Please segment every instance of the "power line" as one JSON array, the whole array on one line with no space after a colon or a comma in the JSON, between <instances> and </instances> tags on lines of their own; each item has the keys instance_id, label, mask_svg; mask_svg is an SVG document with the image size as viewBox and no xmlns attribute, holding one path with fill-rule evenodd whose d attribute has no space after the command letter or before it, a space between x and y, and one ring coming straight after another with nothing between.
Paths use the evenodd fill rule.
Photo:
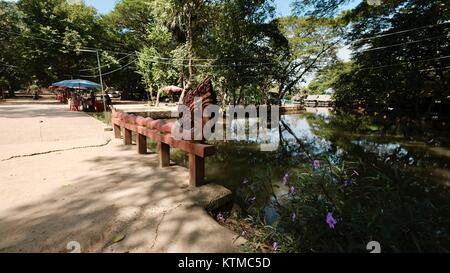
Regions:
<instances>
[{"instance_id":1,"label":"power line","mask_svg":"<svg viewBox=\"0 0 450 273\"><path fill-rule=\"evenodd\" d=\"M67 46L69 46L65 43L50 39L47 39L24 33L20 33L4 30L0 30L0 32L7 32L20 36L30 37L31 38L61 45ZM129 56L137 53L135 52L131 52L117 51L101 49L97 48L85 47L83 47L87 49L96 50L108 52L125 55ZM216 61L219 59L207 58L194 58L191 60L196 61ZM169 61L172 60L176 60L187 61L187 59L182 59L168 58L158 57L158 59L163 60ZM228 60L237 60L231 58ZM78 51L75 49L73 49L74 52ZM93 68L92 70L99 69L97 68ZM87 70L83 70L83 71L87 71L90 69L85 69ZM244 59L251 59L251 57L247 58Z\"/></svg>"},{"instance_id":2,"label":"power line","mask_svg":"<svg viewBox=\"0 0 450 273\"><path fill-rule=\"evenodd\" d=\"M370 40L378 38L396 35L410 32L418 30L436 27L449 24L448 21L444 23L427 25L425 26L414 28L404 30L390 33L382 34L364 38L358 39L352 42L353 43L366 40ZM437 39L448 35L440 35L419 40L402 43L391 45L368 49L359 52L373 51L404 45L417 43L429 40ZM226 60L237 60L254 59L249 57L247 58L193 58L192 61L212 61L214 62ZM245 65L229 65L212 64L208 65L195 65L201 67L221 67L238 66L247 66ZM187 59L178 59L172 58L156 57L157 59L165 61L182 61L184 62L189 60ZM256 64L247 64L250 66L258 65L260 64L265 65L269 65L273 63L258 63ZM188 66L187 64L183 66ZM163 62L160 63L165 64ZM170 63L165 63L166 64Z\"/></svg>"},{"instance_id":3,"label":"power line","mask_svg":"<svg viewBox=\"0 0 450 273\"><path fill-rule=\"evenodd\" d=\"M47 42L61 45L68 46L68 44L63 42L58 41L51 39L42 38L34 35L5 30L0 30L0 32L5 32L13 34L18 36L22 36L31 38ZM133 52L127 52L110 50L106 49L102 49L90 47L85 46L84 48L93 50L97 50L107 52L118 54L126 55L129 54L131 55L135 53ZM68 49L75 52L77 52L77 49Z\"/></svg>"},{"instance_id":4,"label":"power line","mask_svg":"<svg viewBox=\"0 0 450 273\"><path fill-rule=\"evenodd\" d=\"M20 68L18 66L5 64L0 64L0 66L8 67L13 68Z\"/></svg>"},{"instance_id":5,"label":"power line","mask_svg":"<svg viewBox=\"0 0 450 273\"><path fill-rule=\"evenodd\" d=\"M447 23L434 24L405 30L389 33L377 35L370 37L369 37L358 39L352 42L352 43L356 43L356 42L378 38L395 35L397 34L401 34L418 30L422 29L435 27L450 24L446 22ZM221 59L215 58L194 58L191 60L196 61L210 61L231 60L236 60L253 59L250 57L248 58L219 58ZM447 35L440 35L442 36L437 36L424 39L421 40L408 42L394 45L390 45L385 47L381 47L372 49L369 50L375 50L397 46L399 46L405 44L415 43L424 41L438 38L446 36ZM168 58L158 57L158 59L163 60L178 60L173 58Z\"/></svg>"},{"instance_id":6,"label":"power line","mask_svg":"<svg viewBox=\"0 0 450 273\"><path fill-rule=\"evenodd\" d=\"M404 30L390 33L377 35L356 40L352 42L352 44L361 41L368 40L405 33L414 31L422 29L430 28L449 24L447 23L443 23L439 24L435 24ZM396 44L378 47L376 48L372 48L360 51L361 52L374 51L404 45L417 43L430 40L437 39L448 35L440 35L437 36L426 38L419 40L412 41ZM234 60L253 59L251 58L228 58L230 59L225 58L217 59L219 58L212 59L208 59L194 58L193 61L213 61L230 60ZM201 67L214 67L214 66L218 67L222 66L227 67L228 65L195 65ZM175 61L180 59L169 58L157 57L157 59L162 60L170 61L171 60ZM260 63L262 64L266 64L270 65L272 63ZM185 59L182 59L183 62L189 60ZM250 66L254 66L256 64L249 64ZM234 66L240 66L239 64ZM164 64L169 64L168 62Z\"/></svg>"},{"instance_id":7,"label":"power line","mask_svg":"<svg viewBox=\"0 0 450 273\"><path fill-rule=\"evenodd\" d=\"M433 71L439 70L444 71L449 70L450 68L450 66L446 66L446 67L439 68L425 69L419 70L420 72Z\"/></svg>"},{"instance_id":8,"label":"power line","mask_svg":"<svg viewBox=\"0 0 450 273\"><path fill-rule=\"evenodd\" d=\"M135 52L131 53L117 60L117 62L121 62L120 61L125 59L132 55L136 54L134 53ZM98 67L95 68L87 69L78 70L81 72L84 71L89 71L98 70ZM102 66L100 67L102 68L111 66L110 65L110 64L106 64Z\"/></svg>"},{"instance_id":9,"label":"power line","mask_svg":"<svg viewBox=\"0 0 450 273\"><path fill-rule=\"evenodd\" d=\"M396 44L385 46L378 47L374 48L365 49L358 52L369 52L384 49L400 46L410 44L419 43L425 41L432 40L448 36L449 35L438 35L440 36L436 36L419 40L407 42Z\"/></svg>"},{"instance_id":10,"label":"power line","mask_svg":"<svg viewBox=\"0 0 450 273\"><path fill-rule=\"evenodd\" d=\"M196 67L240 67L265 66L274 65L273 61L269 63L257 63L237 64L227 64L229 65L221 64L194 64L191 66ZM148 58L144 60L154 63L170 65L174 66L178 66L189 67L189 64L181 63L183 64L178 64L170 62L164 61L160 61L153 58ZM175 61L177 59L171 59Z\"/></svg>"},{"instance_id":11,"label":"power line","mask_svg":"<svg viewBox=\"0 0 450 273\"><path fill-rule=\"evenodd\" d=\"M357 71L371 70L374 69L386 68L391 67L404 65L409 64L418 63L435 60L447 59L450 58L450 55L446 55L448 56L443 56L435 58L428 59L415 61L410 62L406 62L395 64L386 65L374 67L366 67L358 69Z\"/></svg>"},{"instance_id":12,"label":"power line","mask_svg":"<svg viewBox=\"0 0 450 273\"><path fill-rule=\"evenodd\" d=\"M132 61L128 63L129 64L124 65L119 68L112 71L111 71L104 73L100 74L103 76L106 76L114 73L124 69L125 68L133 64L135 60ZM100 76L97 74L93 76L84 75L80 75L80 77L96 78Z\"/></svg>"},{"instance_id":13,"label":"power line","mask_svg":"<svg viewBox=\"0 0 450 273\"><path fill-rule=\"evenodd\" d=\"M239 58L192 58L192 61L209 61L214 62L227 60L230 61L243 60L254 59L256 58L250 57L241 57ZM182 58L178 58L160 57L155 57L155 59L158 59L164 61L179 61L188 62L189 60L190 59ZM135 52L136 55L143 54L141 53Z\"/></svg>"},{"instance_id":14,"label":"power line","mask_svg":"<svg viewBox=\"0 0 450 273\"><path fill-rule=\"evenodd\" d=\"M40 40L57 44L59 44L67 46L67 44L62 42L54 41L56 40L47 39L43 38L28 34L20 32L21 33L12 31L5 30L1 30L0 32L8 33L13 34L20 36L29 37L35 39Z\"/></svg>"},{"instance_id":15,"label":"power line","mask_svg":"<svg viewBox=\"0 0 450 273\"><path fill-rule=\"evenodd\" d=\"M382 34L369 37L362 38L352 41L352 43L356 43L362 41L368 40L385 37L394 35L399 34L407 33L410 32L422 29L431 28L443 25L446 25L450 23L446 22L444 23L428 25L420 27L408 29L400 31Z\"/></svg>"},{"instance_id":16,"label":"power line","mask_svg":"<svg viewBox=\"0 0 450 273\"><path fill-rule=\"evenodd\" d=\"M236 64L194 64L193 67L246 67L270 65L275 65L271 62L269 63L258 63ZM436 24L405 30L363 38L355 41L353 43L358 41L367 40L383 37L399 34L405 33L421 29L424 29L446 24L445 22L441 24ZM166 61L180 61L185 62L186 59L165 58L156 56L146 60L155 63L177 66L181 64L176 64ZM398 46L415 43L422 42L428 40L435 39L446 35L442 35L440 36L426 38L421 40L406 42L404 43L369 49L362 51L371 51L393 47ZM422 62L432 60L444 59L442 58L436 58L411 62L375 67L363 68L359 70L362 70L383 68L413 63ZM42 38L27 34L21 33L20 34L9 31L3 31L13 33L17 35L22 35L49 42L60 44L67 46L67 44L53 40L47 39ZM119 54L126 54L126 56L118 60L120 61L134 54L138 54L135 52L116 52L108 50L100 49L95 49L100 51L111 52ZM202 59L191 59L194 61L212 61L227 60L225 59ZM113 71L101 75L108 75L112 73L116 72L132 64L130 63ZM84 69L79 71L89 71L99 69L97 68L90 69ZM182 63L181 66L185 67L189 67L189 64ZM237 58L231 58L228 60L240 60ZM109 65L105 65L101 67L105 67ZM92 77L91 75L86 77ZM247 59L251 59L250 57Z\"/></svg>"},{"instance_id":17,"label":"power line","mask_svg":"<svg viewBox=\"0 0 450 273\"><path fill-rule=\"evenodd\" d=\"M360 41L367 40L399 34L415 31L417 30L429 28L447 24L448 23L443 23L439 24L435 24L395 32L368 37L356 40L351 43L354 43ZM273 65L273 63L252 63L250 64L196 64L195 67L234 67L266 65ZM420 40L391 45L368 49L359 52L363 52L379 50L403 45L417 43L438 38L445 36L446 35L441 35ZM192 61L210 61L214 62L226 60L235 60L254 59L249 57L247 58L220 58L222 59L214 58L193 58ZM4 32L12 33L18 35L22 35L30 37L44 41L55 43L67 46L67 44L62 42L56 41L54 40L41 38L33 35L22 33L18 33L10 31L4 30ZM165 61L176 61L187 62L189 59L181 59L158 57L156 56L151 58L154 59L163 60L157 63L170 65L172 63L164 62ZM119 61L124 59L129 56L137 53L135 52L122 52L103 49L91 48L90 49L114 53L119 54L123 54L127 55L119 60ZM91 69L84 69L79 71L84 71L95 70L99 68L93 68ZM183 67L188 67L188 64L182 64ZM105 65L101 67L105 67L109 65Z\"/></svg>"}]
</instances>

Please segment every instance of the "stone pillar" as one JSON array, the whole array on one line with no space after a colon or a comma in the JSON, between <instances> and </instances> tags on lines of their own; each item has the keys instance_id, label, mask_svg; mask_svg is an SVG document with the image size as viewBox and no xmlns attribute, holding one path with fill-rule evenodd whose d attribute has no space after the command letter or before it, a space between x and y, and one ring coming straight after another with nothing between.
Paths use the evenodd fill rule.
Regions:
<instances>
[{"instance_id":1,"label":"stone pillar","mask_svg":"<svg viewBox=\"0 0 450 273\"><path fill-rule=\"evenodd\" d=\"M162 142L159 142L158 145L158 150L160 162L160 167L169 167L170 165L170 145L167 144Z\"/></svg>"},{"instance_id":2,"label":"stone pillar","mask_svg":"<svg viewBox=\"0 0 450 273\"><path fill-rule=\"evenodd\" d=\"M132 131L128 129L124 128L124 145L132 145Z\"/></svg>"},{"instance_id":3,"label":"stone pillar","mask_svg":"<svg viewBox=\"0 0 450 273\"><path fill-rule=\"evenodd\" d=\"M137 134L136 143L137 141L137 149L139 154L147 154L147 139L145 135Z\"/></svg>"},{"instance_id":4,"label":"stone pillar","mask_svg":"<svg viewBox=\"0 0 450 273\"><path fill-rule=\"evenodd\" d=\"M204 181L205 173L205 162L204 158L197 156L194 154L189 154L189 182L191 187L199 187L205 184L205 179Z\"/></svg>"},{"instance_id":5,"label":"stone pillar","mask_svg":"<svg viewBox=\"0 0 450 273\"><path fill-rule=\"evenodd\" d=\"M116 139L120 139L121 137L121 127L119 125L115 124L114 125L114 135Z\"/></svg>"}]
</instances>

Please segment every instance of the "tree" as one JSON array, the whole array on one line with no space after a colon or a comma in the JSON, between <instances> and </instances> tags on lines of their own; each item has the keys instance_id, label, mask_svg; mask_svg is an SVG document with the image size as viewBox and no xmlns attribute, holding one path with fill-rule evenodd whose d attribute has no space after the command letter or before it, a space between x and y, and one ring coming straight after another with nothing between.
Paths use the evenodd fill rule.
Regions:
<instances>
[{"instance_id":1,"label":"tree","mask_svg":"<svg viewBox=\"0 0 450 273\"><path fill-rule=\"evenodd\" d=\"M298 15L311 15L315 17L331 17L335 16L338 11L340 7L341 7L355 0L295 0L292 5L294 12Z\"/></svg>"},{"instance_id":2,"label":"tree","mask_svg":"<svg viewBox=\"0 0 450 273\"><path fill-rule=\"evenodd\" d=\"M155 20L152 6L153 0L121 0L116 5L113 11L103 17L102 20L103 27L107 30L114 45L124 50L134 51L140 49L145 46L149 28L155 25Z\"/></svg>"},{"instance_id":3,"label":"tree","mask_svg":"<svg viewBox=\"0 0 450 273\"><path fill-rule=\"evenodd\" d=\"M294 89L304 77L325 67L336 60L336 52L339 42L339 35L341 31L340 25L338 21L330 18L317 18L308 16L302 17L292 16L290 17L280 18L278 23L284 35L288 38L290 54L287 58L280 63L280 72L277 76L277 80L279 84L279 101Z\"/></svg>"},{"instance_id":4,"label":"tree","mask_svg":"<svg viewBox=\"0 0 450 273\"><path fill-rule=\"evenodd\" d=\"M179 56L172 60L171 56L177 56L177 43L172 40L171 34L167 28L163 26L157 25L150 29L146 40L148 45L146 46L140 51L137 64L138 63L139 74L141 74L144 82L148 86L150 100L153 100L154 91L159 89L165 85L174 85L174 83L179 81L180 70L176 68L181 64L176 60L180 60L180 56Z\"/></svg>"},{"instance_id":5,"label":"tree","mask_svg":"<svg viewBox=\"0 0 450 273\"><path fill-rule=\"evenodd\" d=\"M231 1L201 1L194 3L171 1L153 1L154 12L157 25L149 29L149 34L146 40L147 45L140 53L139 69L150 89L155 90L155 82L161 84L184 84L187 75L187 89L195 82L208 75L214 79L218 90L224 101L232 103L261 101L267 91L268 87L273 80L269 75L273 75L274 64L287 49L287 42L275 23L270 21L273 11L271 1L239 0ZM172 35L172 40L168 38L168 33Z\"/></svg>"},{"instance_id":6,"label":"tree","mask_svg":"<svg viewBox=\"0 0 450 273\"><path fill-rule=\"evenodd\" d=\"M181 39L185 37L185 47L188 66L188 73L187 88L191 88L193 83L194 71L193 60L195 56L194 42L197 35L200 35L203 30L202 25L204 21L202 16L206 5L212 1L206 0L157 0L153 2L153 6L156 16L161 24L166 26L171 30L174 35Z\"/></svg>"},{"instance_id":7,"label":"tree","mask_svg":"<svg viewBox=\"0 0 450 273\"><path fill-rule=\"evenodd\" d=\"M21 63L22 61L17 54L20 50L20 44L18 40L18 34L23 26L22 25L22 15L16 4L2 1L0 4L0 89L3 90L5 89L11 92L21 87L22 79L23 76L20 69Z\"/></svg>"},{"instance_id":8,"label":"tree","mask_svg":"<svg viewBox=\"0 0 450 273\"><path fill-rule=\"evenodd\" d=\"M450 74L448 69L450 65L449 29L450 9L447 1L437 0L424 1L412 0L405 0L399 1L387 0L378 5L364 1L352 10L344 13L341 17L350 24L347 39L354 53L353 68L340 76L335 85L337 105L343 107L353 107L357 105L362 105L368 110L377 110L391 108L413 115L429 114L436 101L444 101L450 96ZM340 5L346 1L306 1L309 6L316 8L311 12L319 14L327 10L332 13L338 10ZM328 9L319 2L327 2L332 9Z\"/></svg>"},{"instance_id":9,"label":"tree","mask_svg":"<svg viewBox=\"0 0 450 273\"><path fill-rule=\"evenodd\" d=\"M23 69L29 79L36 79L40 85L47 85L59 78L66 78L72 76L76 76L81 68L95 62L91 61L76 51L83 47L96 47L100 41L101 29L98 24L96 13L95 9L87 7L83 4L69 4L63 0L22 0L18 2L18 7L23 14L23 27L18 35L22 50L18 52L24 63Z\"/></svg>"},{"instance_id":10,"label":"tree","mask_svg":"<svg viewBox=\"0 0 450 273\"><path fill-rule=\"evenodd\" d=\"M214 79L224 103L236 104L267 103L268 93L274 83L274 75L276 71L276 65L282 58L288 54L288 42L282 34L273 18L274 8L271 1L237 0L230 1L219 1L212 6L213 11L209 13L208 20L213 22L201 38L203 42L200 51L205 58L209 58L207 65L202 70Z\"/></svg>"},{"instance_id":11,"label":"tree","mask_svg":"<svg viewBox=\"0 0 450 273\"><path fill-rule=\"evenodd\" d=\"M336 83L340 78L342 74L347 73L352 69L353 62L336 61L317 73L314 80L307 85L307 93L313 95L320 95L325 94L327 90L332 89L334 90Z\"/></svg>"}]
</instances>

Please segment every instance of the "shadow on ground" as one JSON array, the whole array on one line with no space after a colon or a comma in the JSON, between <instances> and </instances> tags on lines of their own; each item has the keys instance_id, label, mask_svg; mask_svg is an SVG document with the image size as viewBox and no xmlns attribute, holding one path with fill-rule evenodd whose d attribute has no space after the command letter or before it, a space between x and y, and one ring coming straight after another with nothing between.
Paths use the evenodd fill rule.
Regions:
<instances>
[{"instance_id":1,"label":"shadow on ground","mask_svg":"<svg viewBox=\"0 0 450 273\"><path fill-rule=\"evenodd\" d=\"M157 154L136 155L133 148L121 146L117 142L95 151L96 156L90 158L91 150L73 151L32 158L30 164L42 164L45 168L45 160L62 160L74 153L86 153L86 158L79 164L75 162L61 162L61 181L55 181L59 185L51 192L46 193L36 201L23 204L7 210L0 210L0 252L67 252L66 245L71 241L79 242L83 252L231 252L239 250L234 243L235 235L215 222L198 203L198 191L187 186L188 171L180 166L161 169L157 166ZM113 238L126 236L123 241L113 244Z\"/></svg>"}]
</instances>

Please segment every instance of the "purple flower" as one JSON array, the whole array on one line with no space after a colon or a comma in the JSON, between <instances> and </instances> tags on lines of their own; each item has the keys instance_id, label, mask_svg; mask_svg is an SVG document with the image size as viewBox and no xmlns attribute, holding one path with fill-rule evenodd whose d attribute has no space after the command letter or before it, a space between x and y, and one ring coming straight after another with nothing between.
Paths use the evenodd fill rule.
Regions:
<instances>
[{"instance_id":1,"label":"purple flower","mask_svg":"<svg viewBox=\"0 0 450 273\"><path fill-rule=\"evenodd\" d=\"M337 224L337 222L335 218L333 217L333 213L329 212L330 213L327 213L326 219L326 223L329 225L330 229L334 229L336 224Z\"/></svg>"},{"instance_id":2,"label":"purple flower","mask_svg":"<svg viewBox=\"0 0 450 273\"><path fill-rule=\"evenodd\" d=\"M351 186L353 183L351 179L347 180L344 182L345 187L346 186Z\"/></svg>"},{"instance_id":3,"label":"purple flower","mask_svg":"<svg viewBox=\"0 0 450 273\"><path fill-rule=\"evenodd\" d=\"M320 166L320 160L314 160L313 165L314 169L320 169L321 164Z\"/></svg>"},{"instance_id":4,"label":"purple flower","mask_svg":"<svg viewBox=\"0 0 450 273\"><path fill-rule=\"evenodd\" d=\"M217 221L221 223L225 222L225 219L222 213L219 213L217 216Z\"/></svg>"},{"instance_id":5,"label":"purple flower","mask_svg":"<svg viewBox=\"0 0 450 273\"><path fill-rule=\"evenodd\" d=\"M295 195L297 191L295 187L293 186L292 185L289 189L289 194L291 195Z\"/></svg>"},{"instance_id":6,"label":"purple flower","mask_svg":"<svg viewBox=\"0 0 450 273\"><path fill-rule=\"evenodd\" d=\"M297 216L295 212L293 212L291 216L292 223L293 222L295 222L297 218Z\"/></svg>"},{"instance_id":7,"label":"purple flower","mask_svg":"<svg viewBox=\"0 0 450 273\"><path fill-rule=\"evenodd\" d=\"M288 185L289 175L290 174L285 174L283 178L283 183L286 187Z\"/></svg>"},{"instance_id":8,"label":"purple flower","mask_svg":"<svg viewBox=\"0 0 450 273\"><path fill-rule=\"evenodd\" d=\"M273 245L273 249L274 251L278 251L278 249L279 247L277 242L274 242Z\"/></svg>"}]
</instances>

